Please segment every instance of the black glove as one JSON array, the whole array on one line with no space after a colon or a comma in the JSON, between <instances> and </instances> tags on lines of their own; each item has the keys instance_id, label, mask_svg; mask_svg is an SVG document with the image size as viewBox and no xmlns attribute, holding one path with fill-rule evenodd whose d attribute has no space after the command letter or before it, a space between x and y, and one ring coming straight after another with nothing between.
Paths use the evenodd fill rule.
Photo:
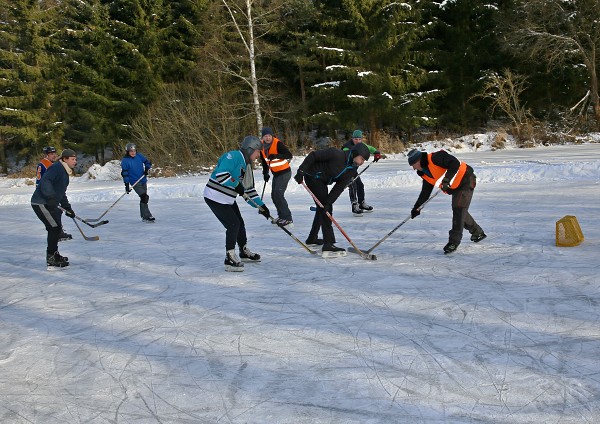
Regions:
<instances>
[{"instance_id":1,"label":"black glove","mask_svg":"<svg viewBox=\"0 0 600 424\"><path fill-rule=\"evenodd\" d=\"M411 213L411 219L413 219L417 216L420 215L420 210L416 207L412 209L410 215Z\"/></svg>"},{"instance_id":2,"label":"black glove","mask_svg":"<svg viewBox=\"0 0 600 424\"><path fill-rule=\"evenodd\" d=\"M58 207L58 202L55 198L51 197L47 199L46 206L50 208L54 208Z\"/></svg>"},{"instance_id":3,"label":"black glove","mask_svg":"<svg viewBox=\"0 0 600 424\"><path fill-rule=\"evenodd\" d=\"M301 172L299 170L294 177L295 180L298 184L302 184L303 180L303 176Z\"/></svg>"},{"instance_id":4,"label":"black glove","mask_svg":"<svg viewBox=\"0 0 600 424\"><path fill-rule=\"evenodd\" d=\"M148 174L149 169L147 168L145 168L144 171L144 176L147 176Z\"/></svg>"},{"instance_id":5,"label":"black glove","mask_svg":"<svg viewBox=\"0 0 600 424\"><path fill-rule=\"evenodd\" d=\"M75 218L75 213L71 207L67 208L65 208L65 215L70 218Z\"/></svg>"},{"instance_id":6,"label":"black glove","mask_svg":"<svg viewBox=\"0 0 600 424\"><path fill-rule=\"evenodd\" d=\"M259 214L264 216L267 219L269 219L271 215L270 216L270 212L267 206L265 205L263 205L258 207L258 212Z\"/></svg>"},{"instance_id":7,"label":"black glove","mask_svg":"<svg viewBox=\"0 0 600 424\"><path fill-rule=\"evenodd\" d=\"M377 152L374 152L374 157L373 162L379 162L377 161L381 159L381 153L379 151L375 151Z\"/></svg>"},{"instance_id":8,"label":"black glove","mask_svg":"<svg viewBox=\"0 0 600 424\"><path fill-rule=\"evenodd\" d=\"M270 178L270 174L268 173L264 173L263 176L264 182L266 183L268 182Z\"/></svg>"},{"instance_id":9,"label":"black glove","mask_svg":"<svg viewBox=\"0 0 600 424\"><path fill-rule=\"evenodd\" d=\"M240 195L243 196L245 192L245 189L242 183L237 183L239 184L235 187L235 191Z\"/></svg>"},{"instance_id":10,"label":"black glove","mask_svg":"<svg viewBox=\"0 0 600 424\"><path fill-rule=\"evenodd\" d=\"M126 193L130 193L131 191L130 185L127 181L127 183L125 183L125 189Z\"/></svg>"},{"instance_id":11,"label":"black glove","mask_svg":"<svg viewBox=\"0 0 600 424\"><path fill-rule=\"evenodd\" d=\"M447 192L450 190L450 181L448 178L444 178L442 181L441 186L442 191Z\"/></svg>"},{"instance_id":12,"label":"black glove","mask_svg":"<svg viewBox=\"0 0 600 424\"><path fill-rule=\"evenodd\" d=\"M323 209L330 214L332 214L332 205L329 203L324 203L323 205Z\"/></svg>"}]
</instances>

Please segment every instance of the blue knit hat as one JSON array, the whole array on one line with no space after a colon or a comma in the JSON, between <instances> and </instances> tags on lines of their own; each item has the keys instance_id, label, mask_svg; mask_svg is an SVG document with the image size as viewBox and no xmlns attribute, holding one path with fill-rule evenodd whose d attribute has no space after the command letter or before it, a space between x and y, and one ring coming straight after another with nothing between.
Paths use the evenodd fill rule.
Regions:
<instances>
[{"instance_id":1,"label":"blue knit hat","mask_svg":"<svg viewBox=\"0 0 600 424\"><path fill-rule=\"evenodd\" d=\"M417 149L412 149L408 154L407 156L409 165L411 165L411 166L420 160L422 156L422 152Z\"/></svg>"},{"instance_id":2,"label":"blue knit hat","mask_svg":"<svg viewBox=\"0 0 600 424\"><path fill-rule=\"evenodd\" d=\"M266 135L270 135L272 136L274 135L272 129L269 127L263 127L261 133L261 137Z\"/></svg>"}]
</instances>

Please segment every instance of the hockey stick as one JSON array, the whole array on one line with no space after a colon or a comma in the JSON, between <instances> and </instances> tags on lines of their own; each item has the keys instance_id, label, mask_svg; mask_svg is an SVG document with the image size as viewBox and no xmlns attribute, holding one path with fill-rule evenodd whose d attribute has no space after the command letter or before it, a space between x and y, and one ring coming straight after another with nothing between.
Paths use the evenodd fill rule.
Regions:
<instances>
[{"instance_id":1,"label":"hockey stick","mask_svg":"<svg viewBox=\"0 0 600 424\"><path fill-rule=\"evenodd\" d=\"M318 252L311 249L304 243L300 240L284 226L281 225L277 223L275 219L271 216L269 216L269 220L274 223L291 237L306 250L310 253L313 254L317 254ZM246 201L248 201L258 208L260 208L260 206L246 194L244 192L243 197Z\"/></svg>"},{"instance_id":2,"label":"hockey stick","mask_svg":"<svg viewBox=\"0 0 600 424\"><path fill-rule=\"evenodd\" d=\"M76 215L72 218L76 226L83 237L86 241L95 241L99 240L99 236L97 236L89 237L85 235L80 226L77 222L76 219L80 220L80 221L84 222L81 218ZM67 212L66 211L63 207L59 206L59 210L60 208L63 212Z\"/></svg>"},{"instance_id":3,"label":"hockey stick","mask_svg":"<svg viewBox=\"0 0 600 424\"><path fill-rule=\"evenodd\" d=\"M267 182L268 181L264 181L264 183L261 195L260 197L262 201L264 194Z\"/></svg>"},{"instance_id":4,"label":"hockey stick","mask_svg":"<svg viewBox=\"0 0 600 424\"><path fill-rule=\"evenodd\" d=\"M79 216L75 215L73 219L74 220L76 219L80 221L93 228L95 228L99 226L107 224L109 222L108 220L104 220L95 224L91 224L87 222ZM66 213L66 210L61 206L59 206L59 209Z\"/></svg>"},{"instance_id":5,"label":"hockey stick","mask_svg":"<svg viewBox=\"0 0 600 424\"><path fill-rule=\"evenodd\" d=\"M122 198L127 194L129 194L129 192L125 192L103 213L97 218L95 219L89 219L81 220L85 223L89 225L90 222L96 222L101 220L103 216L105 216ZM143 179L145 175L143 175L129 188L132 188L139 182ZM108 223L108 221L103 221L104 223Z\"/></svg>"},{"instance_id":6,"label":"hockey stick","mask_svg":"<svg viewBox=\"0 0 600 424\"><path fill-rule=\"evenodd\" d=\"M339 230L344 236L355 250L353 250L354 253L358 253L362 258L366 259L375 260L377 259L376 255L368 253L362 252L352 241L347 234L328 211L325 211L326 215ZM308 187L304 181L300 184L302 184L306 190L311 196L319 207L323 208L323 204L320 201Z\"/></svg>"},{"instance_id":7,"label":"hockey stick","mask_svg":"<svg viewBox=\"0 0 600 424\"><path fill-rule=\"evenodd\" d=\"M370 167L371 163L370 163L360 172L347 184L346 185L343 190L344 190L352 185L361 175L363 173ZM316 207L315 206L311 206L310 209L312 211L316 211Z\"/></svg>"},{"instance_id":8,"label":"hockey stick","mask_svg":"<svg viewBox=\"0 0 600 424\"><path fill-rule=\"evenodd\" d=\"M411 219L411 215L404 219L404 220L388 233L374 245L369 249L365 252L367 253L371 252L384 241L389 237L403 225ZM438 190L425 201L425 202L416 210L421 211L426 204L435 197L442 191Z\"/></svg>"}]
</instances>

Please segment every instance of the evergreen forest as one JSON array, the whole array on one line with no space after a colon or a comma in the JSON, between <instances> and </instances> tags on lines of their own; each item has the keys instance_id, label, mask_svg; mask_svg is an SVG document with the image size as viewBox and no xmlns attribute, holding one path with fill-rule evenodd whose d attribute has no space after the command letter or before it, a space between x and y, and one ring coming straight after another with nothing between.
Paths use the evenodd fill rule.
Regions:
<instances>
[{"instance_id":1,"label":"evergreen forest","mask_svg":"<svg viewBox=\"0 0 600 424\"><path fill-rule=\"evenodd\" d=\"M267 125L295 152L304 152L324 140L336 143L344 141L354 129L362 129L371 145L396 152L423 137L435 137L484 129L498 124L521 143L554 142L585 132L599 131L600 109L597 69L600 64L600 0L441 0L437 1L351 0L0 0L0 173L8 174L10 157L24 163L37 163L45 145L72 149L95 158L99 164L121 156L126 143L132 142L159 167L187 171L213 164L224 151L236 148L245 135L256 134Z\"/></svg>"}]
</instances>

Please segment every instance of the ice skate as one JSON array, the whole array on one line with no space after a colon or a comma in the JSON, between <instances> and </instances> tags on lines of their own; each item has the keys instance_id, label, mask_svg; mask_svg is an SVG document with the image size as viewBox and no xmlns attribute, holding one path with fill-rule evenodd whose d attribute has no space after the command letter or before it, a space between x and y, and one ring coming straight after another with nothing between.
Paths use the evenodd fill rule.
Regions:
<instances>
[{"instance_id":1,"label":"ice skate","mask_svg":"<svg viewBox=\"0 0 600 424\"><path fill-rule=\"evenodd\" d=\"M361 209L363 213L369 213L373 212L373 207L369 205L364 201L360 202L359 205L360 211Z\"/></svg>"},{"instance_id":2,"label":"ice skate","mask_svg":"<svg viewBox=\"0 0 600 424\"><path fill-rule=\"evenodd\" d=\"M363 215L363 211L360 207L358 203L352 203L352 212L354 216L358 217L362 217Z\"/></svg>"},{"instance_id":3,"label":"ice skate","mask_svg":"<svg viewBox=\"0 0 600 424\"><path fill-rule=\"evenodd\" d=\"M290 218L290 220L283 219L281 218L277 218L274 223L282 227L286 227L289 229L294 228L293 222Z\"/></svg>"},{"instance_id":4,"label":"ice skate","mask_svg":"<svg viewBox=\"0 0 600 424\"><path fill-rule=\"evenodd\" d=\"M261 258L262 257L258 254L253 252L246 246L244 246L240 251L239 257L241 258L241 261L246 262L260 262Z\"/></svg>"},{"instance_id":5,"label":"ice skate","mask_svg":"<svg viewBox=\"0 0 600 424\"><path fill-rule=\"evenodd\" d=\"M305 244L309 246L321 246L324 244L323 240L318 238L312 239L308 238L310 239L306 239Z\"/></svg>"},{"instance_id":6,"label":"ice skate","mask_svg":"<svg viewBox=\"0 0 600 424\"><path fill-rule=\"evenodd\" d=\"M471 235L470 240L476 243L480 242L481 241L487 237L487 235L483 232L475 234L473 234Z\"/></svg>"},{"instance_id":7,"label":"ice skate","mask_svg":"<svg viewBox=\"0 0 600 424\"><path fill-rule=\"evenodd\" d=\"M226 257L224 263L224 267L226 271L233 272L242 272L244 269L244 265L236 254L234 249L226 251Z\"/></svg>"},{"instance_id":8,"label":"ice skate","mask_svg":"<svg viewBox=\"0 0 600 424\"><path fill-rule=\"evenodd\" d=\"M342 248L338 247L337 247L333 244L327 243L323 245L322 252L322 257L325 258L333 258L346 256L347 254L346 250Z\"/></svg>"},{"instance_id":9,"label":"ice skate","mask_svg":"<svg viewBox=\"0 0 600 424\"><path fill-rule=\"evenodd\" d=\"M458 245L454 243L450 242L446 244L443 249L445 255L453 252L457 249Z\"/></svg>"},{"instance_id":10,"label":"ice skate","mask_svg":"<svg viewBox=\"0 0 600 424\"><path fill-rule=\"evenodd\" d=\"M148 223L153 223L155 222L155 218L153 216L149 216L149 217L142 218L143 222Z\"/></svg>"},{"instance_id":11,"label":"ice skate","mask_svg":"<svg viewBox=\"0 0 600 424\"><path fill-rule=\"evenodd\" d=\"M63 268L69 266L68 257L64 257L60 255L61 254L57 251L53 253L47 253L47 266L49 270L57 269L59 268Z\"/></svg>"}]
</instances>

